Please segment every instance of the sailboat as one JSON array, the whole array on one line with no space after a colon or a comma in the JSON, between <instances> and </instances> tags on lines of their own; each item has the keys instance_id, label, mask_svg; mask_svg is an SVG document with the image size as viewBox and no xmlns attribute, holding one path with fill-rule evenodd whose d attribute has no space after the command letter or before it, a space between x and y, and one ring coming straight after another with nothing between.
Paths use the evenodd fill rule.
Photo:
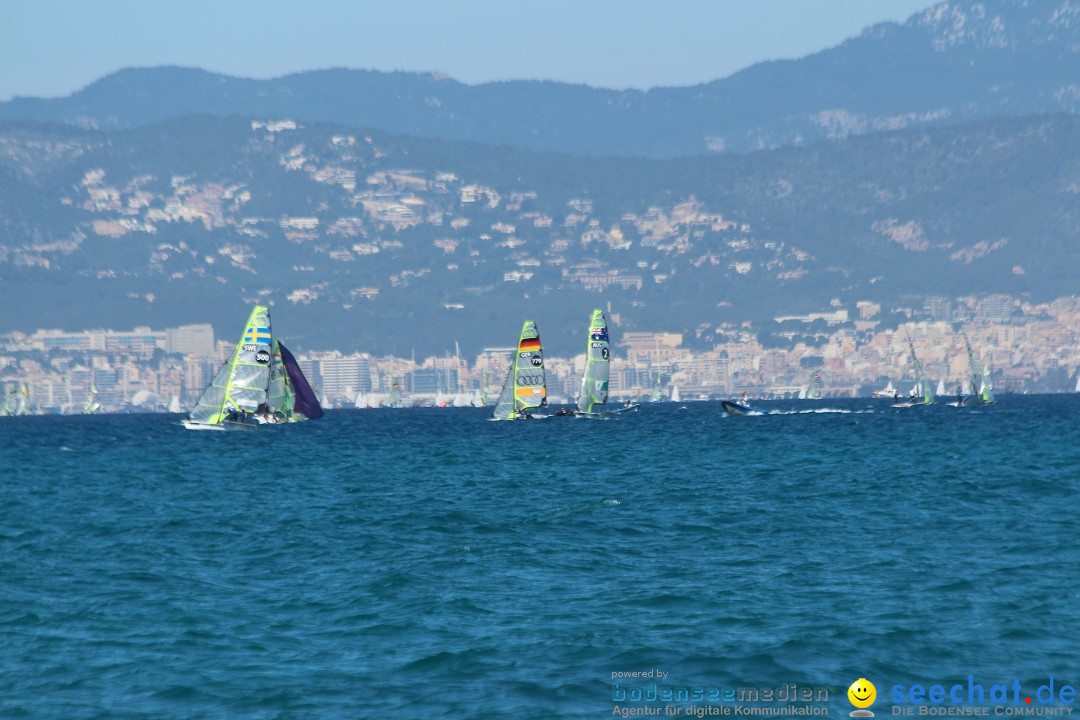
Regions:
<instances>
[{"instance_id":1,"label":"sailboat","mask_svg":"<svg viewBox=\"0 0 1080 720\"><path fill-rule=\"evenodd\" d=\"M182 410L179 397L177 395L173 395L168 408L168 412L176 414L182 412Z\"/></svg>"},{"instance_id":2,"label":"sailboat","mask_svg":"<svg viewBox=\"0 0 1080 720\"><path fill-rule=\"evenodd\" d=\"M981 404L992 404L996 402L992 392L994 387L991 379L989 366L984 364L983 368L982 379L980 386L978 398Z\"/></svg>"},{"instance_id":3,"label":"sailboat","mask_svg":"<svg viewBox=\"0 0 1080 720\"><path fill-rule=\"evenodd\" d=\"M949 394L946 389L944 378L940 378L935 393L938 396L944 396Z\"/></svg>"},{"instance_id":4,"label":"sailboat","mask_svg":"<svg viewBox=\"0 0 1080 720\"><path fill-rule=\"evenodd\" d=\"M13 415L22 416L29 414L29 388L24 382L20 385L15 408Z\"/></svg>"},{"instance_id":5,"label":"sailboat","mask_svg":"<svg viewBox=\"0 0 1080 720\"><path fill-rule=\"evenodd\" d=\"M520 334L516 352L510 366L501 392L493 414L494 420L512 420L530 418L529 410L546 405L546 381L541 344L536 324L532 321L525 321Z\"/></svg>"},{"instance_id":6,"label":"sailboat","mask_svg":"<svg viewBox=\"0 0 1080 720\"><path fill-rule=\"evenodd\" d=\"M678 387L677 385L673 385L670 397L670 402L681 402L681 398Z\"/></svg>"},{"instance_id":7,"label":"sailboat","mask_svg":"<svg viewBox=\"0 0 1080 720\"><path fill-rule=\"evenodd\" d=\"M608 417L616 413L639 409L639 405L628 402L626 406L616 410L596 412L596 408L607 403L609 386L610 368L610 351L608 331L603 310L595 309L592 314L589 324L589 335L586 351L586 361L578 403L577 416L589 418Z\"/></svg>"},{"instance_id":8,"label":"sailboat","mask_svg":"<svg viewBox=\"0 0 1080 720\"><path fill-rule=\"evenodd\" d=\"M6 384L4 387L4 391L3 404L0 408L0 416L5 416L14 415L17 403L14 386L10 384Z\"/></svg>"},{"instance_id":9,"label":"sailboat","mask_svg":"<svg viewBox=\"0 0 1080 720\"><path fill-rule=\"evenodd\" d=\"M929 405L934 404L934 396L930 381L925 376L922 365L915 353L912 341L908 337L909 348L915 375L915 383L908 394L909 400L904 403L894 403L893 407L900 408Z\"/></svg>"},{"instance_id":10,"label":"sailboat","mask_svg":"<svg viewBox=\"0 0 1080 720\"><path fill-rule=\"evenodd\" d=\"M183 422L186 428L196 430L217 430L253 428L260 424L295 422L322 417L323 410L294 357L282 343L273 337L268 307L257 305L252 311L243 333L232 354L200 397L195 407Z\"/></svg>"},{"instance_id":11,"label":"sailboat","mask_svg":"<svg viewBox=\"0 0 1080 720\"><path fill-rule=\"evenodd\" d=\"M976 387L979 388L977 396L969 397L964 404L974 403L991 404L995 402L992 392L993 387L988 366L984 365L981 374L980 373L969 341L965 331L961 330L968 356L969 368L971 379L971 390L965 391L965 395L971 395Z\"/></svg>"},{"instance_id":12,"label":"sailboat","mask_svg":"<svg viewBox=\"0 0 1080 720\"><path fill-rule=\"evenodd\" d=\"M821 383L820 372L816 371L812 374L811 378L802 395L802 399L817 400L821 399Z\"/></svg>"},{"instance_id":13,"label":"sailboat","mask_svg":"<svg viewBox=\"0 0 1080 720\"><path fill-rule=\"evenodd\" d=\"M402 397L402 391L400 385L396 382L393 381L390 394L386 402L381 406L388 408L397 408L401 407Z\"/></svg>"},{"instance_id":14,"label":"sailboat","mask_svg":"<svg viewBox=\"0 0 1080 720\"><path fill-rule=\"evenodd\" d=\"M83 410L83 414L92 414L98 410L101 406L97 398L98 392L95 385L91 384L87 400Z\"/></svg>"},{"instance_id":15,"label":"sailboat","mask_svg":"<svg viewBox=\"0 0 1080 720\"><path fill-rule=\"evenodd\" d=\"M657 373L655 383L652 390L650 400L655 403L662 401L661 377L660 373Z\"/></svg>"},{"instance_id":16,"label":"sailboat","mask_svg":"<svg viewBox=\"0 0 1080 720\"><path fill-rule=\"evenodd\" d=\"M481 388L479 392L480 406L486 406L489 404L488 389L487 376L488 378L488 371L486 367L483 371L482 377Z\"/></svg>"}]
</instances>

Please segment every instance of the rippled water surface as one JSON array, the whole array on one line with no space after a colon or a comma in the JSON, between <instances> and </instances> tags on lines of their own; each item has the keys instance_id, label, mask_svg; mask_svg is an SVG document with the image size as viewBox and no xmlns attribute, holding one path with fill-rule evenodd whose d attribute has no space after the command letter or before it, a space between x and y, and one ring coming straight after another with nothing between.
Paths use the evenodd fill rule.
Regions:
<instances>
[{"instance_id":1,"label":"rippled water surface","mask_svg":"<svg viewBox=\"0 0 1080 720\"><path fill-rule=\"evenodd\" d=\"M857 677L877 678L879 698L892 683L965 682L970 673L992 682L1042 683L1050 675L1080 686L1080 428L1080 397L1005 397L993 408L959 410L943 406L896 410L872 400L770 403L768 415L728 419L717 403L662 404L608 422L566 418L497 424L475 409L336 411L316 423L232 433L188 433L173 415L0 418L0 717L258 717L609 717L615 672L663 669L669 684L699 686L825 686L836 692L829 714L847 716L846 687Z\"/></svg>"}]
</instances>

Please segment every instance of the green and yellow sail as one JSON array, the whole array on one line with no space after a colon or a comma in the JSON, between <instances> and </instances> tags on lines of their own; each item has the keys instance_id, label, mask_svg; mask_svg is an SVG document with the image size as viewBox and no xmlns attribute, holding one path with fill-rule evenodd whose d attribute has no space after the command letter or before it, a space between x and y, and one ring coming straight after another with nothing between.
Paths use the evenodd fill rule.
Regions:
<instances>
[{"instance_id":1,"label":"green and yellow sail","mask_svg":"<svg viewBox=\"0 0 1080 720\"><path fill-rule=\"evenodd\" d=\"M582 413L592 413L595 405L602 405L607 402L609 386L610 366L610 350L606 319L602 310L594 309L589 324L589 333L586 351L586 361L581 390L578 400L578 411Z\"/></svg>"},{"instance_id":2,"label":"green and yellow sail","mask_svg":"<svg viewBox=\"0 0 1080 720\"><path fill-rule=\"evenodd\" d=\"M240 339L228 361L223 365L190 414L190 421L201 424L220 424L232 410L241 410L252 414L267 402L275 350L268 307L257 305L250 315Z\"/></svg>"},{"instance_id":3,"label":"green and yellow sail","mask_svg":"<svg viewBox=\"0 0 1080 720\"><path fill-rule=\"evenodd\" d=\"M541 342L536 324L532 321L526 321L522 327L515 355L512 361L501 393L493 414L493 419L504 420L520 419L527 410L546 405L546 381Z\"/></svg>"}]
</instances>

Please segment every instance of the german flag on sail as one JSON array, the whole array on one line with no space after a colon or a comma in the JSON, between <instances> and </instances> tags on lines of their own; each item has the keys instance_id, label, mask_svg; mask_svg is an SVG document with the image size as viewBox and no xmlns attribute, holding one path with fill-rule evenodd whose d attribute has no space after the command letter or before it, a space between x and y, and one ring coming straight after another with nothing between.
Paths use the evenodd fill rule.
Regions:
<instances>
[{"instance_id":1,"label":"german flag on sail","mask_svg":"<svg viewBox=\"0 0 1080 720\"><path fill-rule=\"evenodd\" d=\"M541 349L541 344L539 338L534 338L530 339L522 339L519 343L519 351L536 351Z\"/></svg>"}]
</instances>

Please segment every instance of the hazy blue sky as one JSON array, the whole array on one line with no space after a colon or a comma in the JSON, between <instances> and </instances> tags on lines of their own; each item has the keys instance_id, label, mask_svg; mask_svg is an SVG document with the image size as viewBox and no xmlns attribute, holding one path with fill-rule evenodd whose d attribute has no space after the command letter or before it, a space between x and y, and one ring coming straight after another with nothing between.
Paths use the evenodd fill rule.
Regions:
<instances>
[{"instance_id":1,"label":"hazy blue sky","mask_svg":"<svg viewBox=\"0 0 1080 720\"><path fill-rule=\"evenodd\" d=\"M174 64L263 79L303 70L334 67L392 70L440 71L468 84L503 79L549 79L616 88L695 84L723 77L761 60L798 57L832 46L880 21L900 21L936 3L930 0L452 0L363 2L332 0L10 0L0 15L0 100L16 95L62 96L122 67Z\"/></svg>"}]
</instances>

